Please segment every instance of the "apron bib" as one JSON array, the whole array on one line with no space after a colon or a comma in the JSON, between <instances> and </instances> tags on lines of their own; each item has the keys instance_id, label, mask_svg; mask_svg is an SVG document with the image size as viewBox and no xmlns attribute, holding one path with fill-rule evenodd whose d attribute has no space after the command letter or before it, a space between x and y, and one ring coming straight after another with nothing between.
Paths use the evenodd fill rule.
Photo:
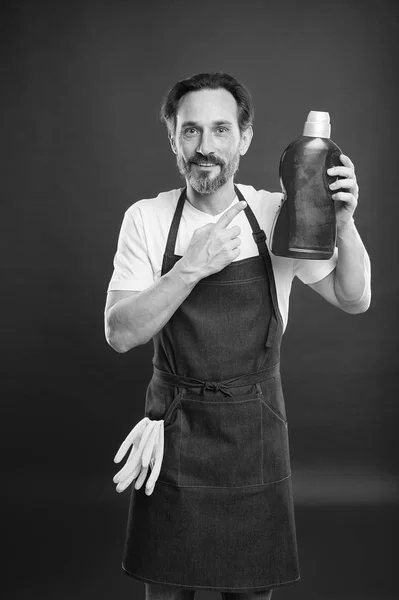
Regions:
<instances>
[{"instance_id":1,"label":"apron bib","mask_svg":"<svg viewBox=\"0 0 399 600\"><path fill-rule=\"evenodd\" d=\"M188 588L232 592L247 592L273 588L299 580L299 574L291 481L287 423L279 367L280 349L283 326L278 304L274 277L265 234L248 204L245 209L260 255L233 262L219 272L200 280L164 327L154 338L153 376L146 390L145 415L152 419L164 419L164 455L161 471L151 496L145 496L144 485L138 490L132 487L122 568L126 573L140 580ZM162 275L168 272L181 257L174 254L177 233L186 196L183 189L171 224L162 265ZM234 186L239 200L244 200L240 191Z\"/></svg>"}]
</instances>

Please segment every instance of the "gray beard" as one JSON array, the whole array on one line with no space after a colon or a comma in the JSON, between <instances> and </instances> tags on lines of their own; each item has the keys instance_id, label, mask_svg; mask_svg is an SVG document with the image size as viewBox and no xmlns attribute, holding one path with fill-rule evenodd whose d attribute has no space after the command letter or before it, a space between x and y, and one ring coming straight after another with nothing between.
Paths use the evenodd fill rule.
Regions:
<instances>
[{"instance_id":1,"label":"gray beard","mask_svg":"<svg viewBox=\"0 0 399 600\"><path fill-rule=\"evenodd\" d=\"M218 175L212 179L208 172L203 172L196 176L193 171L193 165L185 161L183 157L177 155L177 166L181 175L191 186L198 194L208 195L215 192L227 182L230 178L234 176L238 169L240 160L240 155L238 151L231 161L226 164L220 166L220 171Z\"/></svg>"}]
</instances>

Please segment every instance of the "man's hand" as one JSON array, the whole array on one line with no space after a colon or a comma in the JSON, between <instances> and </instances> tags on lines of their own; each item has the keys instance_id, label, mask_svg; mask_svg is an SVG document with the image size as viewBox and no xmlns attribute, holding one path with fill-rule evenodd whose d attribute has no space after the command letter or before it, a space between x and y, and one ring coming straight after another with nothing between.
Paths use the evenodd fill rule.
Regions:
<instances>
[{"instance_id":1,"label":"man's hand","mask_svg":"<svg viewBox=\"0 0 399 600\"><path fill-rule=\"evenodd\" d=\"M118 484L116 488L118 492L124 491L136 477L135 489L139 489L142 485L146 477L150 463L152 472L146 484L145 494L151 495L159 475L161 468L164 450L164 420L155 421L145 417L136 425L123 442L114 458L114 462L119 463L125 455L132 444L133 446L129 457L123 468L114 476L113 481Z\"/></svg>"},{"instance_id":2,"label":"man's hand","mask_svg":"<svg viewBox=\"0 0 399 600\"><path fill-rule=\"evenodd\" d=\"M327 170L328 175L333 176L341 176L345 179L340 179L330 184L329 186L331 190L342 188L345 191L339 191L331 196L336 202L335 206L336 210L337 228L339 230L352 220L354 212L358 204L359 188L356 178L354 165L348 156L341 154L340 159L343 166L334 167Z\"/></svg>"},{"instance_id":3,"label":"man's hand","mask_svg":"<svg viewBox=\"0 0 399 600\"><path fill-rule=\"evenodd\" d=\"M197 274L199 280L219 271L232 262L240 253L239 246L241 242L239 236L241 229L237 226L227 229L227 227L236 216L246 207L247 203L242 201L237 203L224 213L215 224L207 224L195 230L190 242L189 246L184 256L181 260L181 267L186 271Z\"/></svg>"}]
</instances>

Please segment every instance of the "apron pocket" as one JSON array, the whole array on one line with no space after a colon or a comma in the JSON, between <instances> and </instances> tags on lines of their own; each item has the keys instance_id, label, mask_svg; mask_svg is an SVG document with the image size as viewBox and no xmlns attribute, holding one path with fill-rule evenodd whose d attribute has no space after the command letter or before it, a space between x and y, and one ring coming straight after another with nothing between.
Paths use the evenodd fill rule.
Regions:
<instances>
[{"instance_id":1,"label":"apron pocket","mask_svg":"<svg viewBox=\"0 0 399 600\"><path fill-rule=\"evenodd\" d=\"M237 396L233 401L216 399L200 399L184 395L176 411L179 415L181 427L179 485L186 486L235 487L262 484L262 424L260 394L242 396Z\"/></svg>"},{"instance_id":2,"label":"apron pocket","mask_svg":"<svg viewBox=\"0 0 399 600\"><path fill-rule=\"evenodd\" d=\"M264 483L270 483L281 480L290 475L289 445L287 423L283 416L276 407L267 401L263 395L261 395L262 419L263 445L263 479Z\"/></svg>"}]
</instances>

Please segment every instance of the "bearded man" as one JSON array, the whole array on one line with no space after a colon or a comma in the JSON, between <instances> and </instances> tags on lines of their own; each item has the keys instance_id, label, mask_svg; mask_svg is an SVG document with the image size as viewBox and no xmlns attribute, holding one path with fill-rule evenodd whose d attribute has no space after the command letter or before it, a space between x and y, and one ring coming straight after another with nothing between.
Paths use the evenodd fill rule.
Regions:
<instances>
[{"instance_id":1,"label":"bearded man","mask_svg":"<svg viewBox=\"0 0 399 600\"><path fill-rule=\"evenodd\" d=\"M254 110L250 94L243 85L226 73L202 73L176 83L165 97L161 112L185 187L161 193L155 198L138 200L126 212L121 229L105 311L106 339L118 353L154 340L153 375L146 391L144 418L125 439L114 459L117 463L133 445L128 462L113 478L120 493L133 482L122 567L128 575L145 582L146 600L176 599L191 600L197 589L219 591L225 600L270 599L273 589L299 580L286 413L280 377L280 344L287 323L290 289L295 275L331 303L349 313L365 312L370 304L370 262L352 217L359 197L353 162L345 154L340 156L342 165L327 173L343 177L333 185L337 222L337 249L330 260L303 260L273 256L270 249L271 228L282 199L281 192L269 192L233 182L242 155L246 154L252 140Z\"/></svg>"}]
</instances>

